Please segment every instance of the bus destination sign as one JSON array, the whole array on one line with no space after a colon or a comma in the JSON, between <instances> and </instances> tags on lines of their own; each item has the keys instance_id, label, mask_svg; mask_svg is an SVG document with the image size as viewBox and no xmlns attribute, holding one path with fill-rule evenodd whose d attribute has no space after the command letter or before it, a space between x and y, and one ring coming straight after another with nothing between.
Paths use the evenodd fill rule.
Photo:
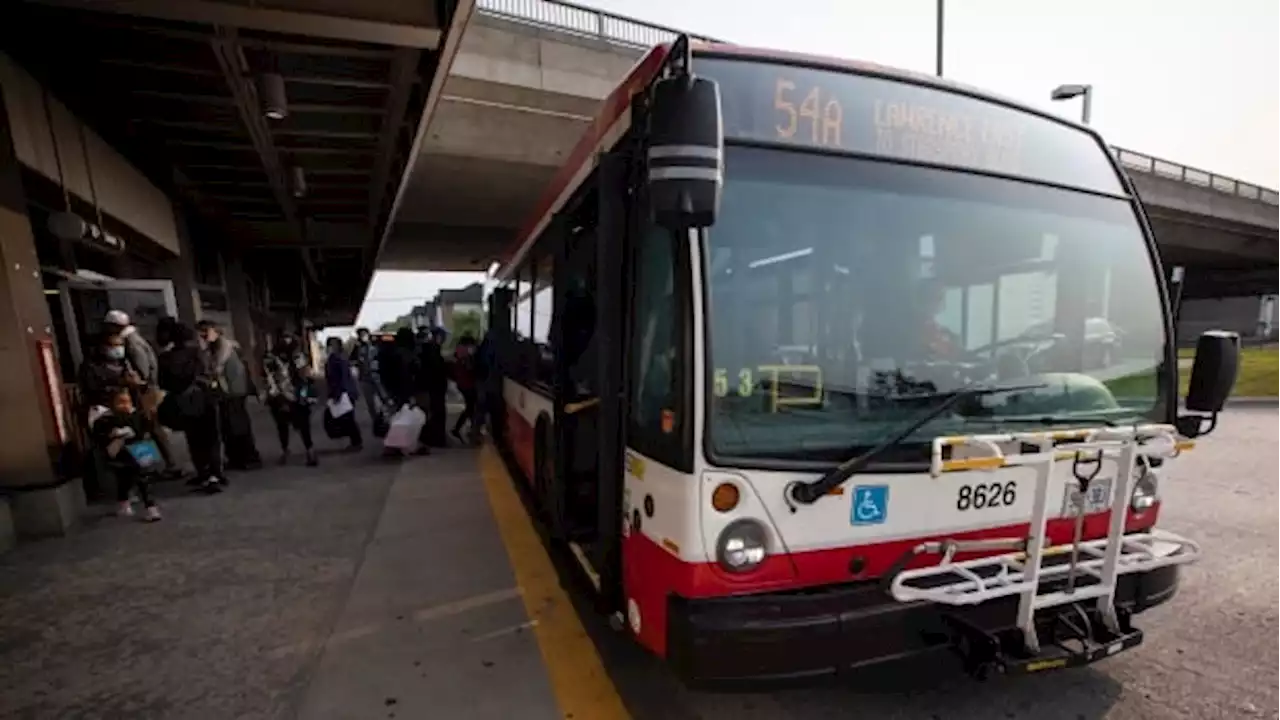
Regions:
<instances>
[{"instance_id":1,"label":"bus destination sign","mask_svg":"<svg viewBox=\"0 0 1280 720\"><path fill-rule=\"evenodd\" d=\"M701 58L695 60L695 73L719 81L726 138L880 156L891 159L932 163L1029 178L1120 195L1124 191L1102 147L1088 134L1056 121L989 101L898 80L749 59Z\"/></svg>"}]
</instances>

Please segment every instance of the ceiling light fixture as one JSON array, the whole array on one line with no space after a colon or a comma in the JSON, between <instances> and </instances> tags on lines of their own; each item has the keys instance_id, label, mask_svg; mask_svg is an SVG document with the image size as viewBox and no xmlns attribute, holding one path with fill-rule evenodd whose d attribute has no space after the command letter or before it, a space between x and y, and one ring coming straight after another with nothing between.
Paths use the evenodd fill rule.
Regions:
<instances>
[{"instance_id":1,"label":"ceiling light fixture","mask_svg":"<svg viewBox=\"0 0 1280 720\"><path fill-rule=\"evenodd\" d=\"M260 88L264 117L273 120L281 120L288 116L288 105L284 80L282 76L276 73L266 73L260 76Z\"/></svg>"}]
</instances>

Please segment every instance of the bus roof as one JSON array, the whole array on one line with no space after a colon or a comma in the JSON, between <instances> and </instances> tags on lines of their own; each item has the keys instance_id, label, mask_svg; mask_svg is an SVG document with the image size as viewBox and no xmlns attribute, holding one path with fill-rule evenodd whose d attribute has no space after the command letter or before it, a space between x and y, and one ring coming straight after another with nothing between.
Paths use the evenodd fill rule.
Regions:
<instances>
[{"instance_id":1,"label":"bus roof","mask_svg":"<svg viewBox=\"0 0 1280 720\"><path fill-rule=\"evenodd\" d=\"M671 44L666 43L652 47L634 66L602 104L592 123L582 135L567 159L542 194L531 216L520 230L497 275L500 280L507 278L553 215L585 179L594 163L595 156L615 129L628 110L634 94L649 84L663 65ZM771 49L747 47L728 44L691 41L695 56L699 55L771 61L823 69L839 70L903 81L965 95L1002 105L1071 126L1097 136L1096 131L1090 127L984 90L933 75L869 62Z\"/></svg>"}]
</instances>

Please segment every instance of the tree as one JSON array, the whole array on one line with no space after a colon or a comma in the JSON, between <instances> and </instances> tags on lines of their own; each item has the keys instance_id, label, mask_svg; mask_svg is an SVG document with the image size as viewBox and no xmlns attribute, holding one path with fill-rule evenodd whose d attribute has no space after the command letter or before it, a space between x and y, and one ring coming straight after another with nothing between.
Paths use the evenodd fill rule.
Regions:
<instances>
[{"instance_id":1,"label":"tree","mask_svg":"<svg viewBox=\"0 0 1280 720\"><path fill-rule=\"evenodd\" d=\"M470 335L478 341L482 333L483 322L481 314L475 311L466 311L453 314L452 323L453 327L450 329L451 337L455 341L464 335Z\"/></svg>"},{"instance_id":2,"label":"tree","mask_svg":"<svg viewBox=\"0 0 1280 720\"><path fill-rule=\"evenodd\" d=\"M382 323L378 328L377 332L382 333L394 333L401 328L410 327L410 315L402 315L394 320Z\"/></svg>"}]
</instances>

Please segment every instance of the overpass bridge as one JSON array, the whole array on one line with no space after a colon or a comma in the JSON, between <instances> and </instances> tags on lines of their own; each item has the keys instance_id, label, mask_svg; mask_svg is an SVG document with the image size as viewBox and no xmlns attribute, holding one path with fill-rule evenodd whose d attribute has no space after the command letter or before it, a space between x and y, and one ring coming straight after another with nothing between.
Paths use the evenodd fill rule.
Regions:
<instances>
[{"instance_id":1,"label":"overpass bridge","mask_svg":"<svg viewBox=\"0 0 1280 720\"><path fill-rule=\"evenodd\" d=\"M405 190L408 201L401 205L389 241L378 261L381 269L483 270L503 250L557 167L562 163L602 99L648 47L672 39L678 31L562 2L534 0L477 0L477 11L466 29ZM1277 223L1278 192L1120 147L1112 150L1129 173L1148 210L1166 263L1188 266L1187 297L1209 297L1226 294L1255 295L1276 290Z\"/></svg>"}]
</instances>

